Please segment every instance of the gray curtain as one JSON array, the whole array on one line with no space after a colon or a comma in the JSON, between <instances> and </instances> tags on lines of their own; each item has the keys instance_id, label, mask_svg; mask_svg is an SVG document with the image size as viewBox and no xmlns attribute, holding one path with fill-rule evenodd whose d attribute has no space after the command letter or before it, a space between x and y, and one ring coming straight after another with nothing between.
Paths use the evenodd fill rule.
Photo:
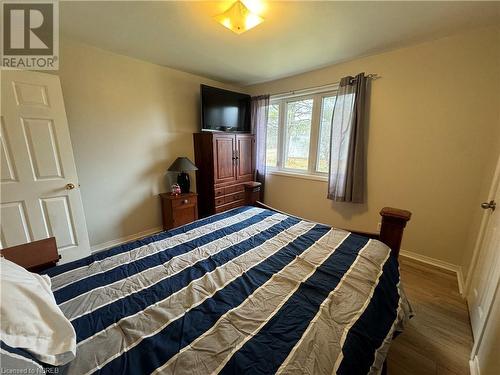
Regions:
<instances>
[{"instance_id":1,"label":"gray curtain","mask_svg":"<svg viewBox=\"0 0 500 375\"><path fill-rule=\"evenodd\" d=\"M365 100L367 80L363 72L354 77L345 77L341 80L332 118L330 159L328 189L328 199L345 202L363 203L365 195L365 147L364 143L365 135Z\"/></svg>"},{"instance_id":2,"label":"gray curtain","mask_svg":"<svg viewBox=\"0 0 500 375\"><path fill-rule=\"evenodd\" d=\"M256 148L255 151L256 158L255 163L255 180L261 183L261 187L260 200L263 201L265 188L266 162L266 143L267 125L270 95L262 95L262 96L251 97L251 130L255 137Z\"/></svg>"}]
</instances>

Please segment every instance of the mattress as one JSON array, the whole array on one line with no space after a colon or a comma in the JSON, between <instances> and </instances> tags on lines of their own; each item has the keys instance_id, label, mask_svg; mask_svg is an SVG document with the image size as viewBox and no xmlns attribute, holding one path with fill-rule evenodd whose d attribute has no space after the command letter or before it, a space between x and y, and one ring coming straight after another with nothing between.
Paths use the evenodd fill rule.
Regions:
<instances>
[{"instance_id":1,"label":"mattress","mask_svg":"<svg viewBox=\"0 0 500 375\"><path fill-rule=\"evenodd\" d=\"M107 250L86 258L48 270L57 303L77 332L77 357L60 371L70 374L201 374L380 374L392 338L402 330L411 310L401 287L397 260L383 243L341 230L269 210L253 207L240 207L181 227Z\"/></svg>"}]
</instances>

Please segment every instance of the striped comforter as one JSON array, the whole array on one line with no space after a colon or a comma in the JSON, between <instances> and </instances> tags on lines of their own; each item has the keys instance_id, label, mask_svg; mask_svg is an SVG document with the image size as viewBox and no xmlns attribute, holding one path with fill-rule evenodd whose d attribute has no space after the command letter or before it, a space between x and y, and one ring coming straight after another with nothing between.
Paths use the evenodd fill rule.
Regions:
<instances>
[{"instance_id":1,"label":"striped comforter","mask_svg":"<svg viewBox=\"0 0 500 375\"><path fill-rule=\"evenodd\" d=\"M398 263L384 244L351 233L260 208L244 207L203 219L182 227L108 250L49 270L56 301L77 332L77 357L64 369L70 374L136 374L157 373L189 375L222 374L356 374L379 373L394 333L401 328L408 315L408 305L399 285Z\"/></svg>"}]
</instances>

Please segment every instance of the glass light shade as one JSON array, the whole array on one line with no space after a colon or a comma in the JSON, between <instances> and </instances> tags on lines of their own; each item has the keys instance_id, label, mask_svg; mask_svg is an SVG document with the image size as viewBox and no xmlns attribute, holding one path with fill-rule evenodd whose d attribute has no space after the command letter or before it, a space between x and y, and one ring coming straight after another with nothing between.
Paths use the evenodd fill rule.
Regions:
<instances>
[{"instance_id":1,"label":"glass light shade","mask_svg":"<svg viewBox=\"0 0 500 375\"><path fill-rule=\"evenodd\" d=\"M240 0L238 0L228 9L223 13L214 17L215 21L216 20L224 26L234 32L240 34L258 25L264 21L264 19L256 14L251 12Z\"/></svg>"}]
</instances>

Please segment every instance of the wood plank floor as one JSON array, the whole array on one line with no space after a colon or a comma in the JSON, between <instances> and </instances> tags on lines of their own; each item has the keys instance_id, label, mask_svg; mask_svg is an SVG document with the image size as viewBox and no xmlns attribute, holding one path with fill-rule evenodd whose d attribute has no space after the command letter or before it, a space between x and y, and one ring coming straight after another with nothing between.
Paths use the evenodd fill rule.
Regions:
<instances>
[{"instance_id":1,"label":"wood plank floor","mask_svg":"<svg viewBox=\"0 0 500 375\"><path fill-rule=\"evenodd\" d=\"M400 263L402 284L415 313L403 333L393 342L388 357L388 375L454 375L469 374L468 360L472 349L472 336L466 302L459 294L457 280L455 274L414 261L402 257Z\"/></svg>"}]
</instances>

